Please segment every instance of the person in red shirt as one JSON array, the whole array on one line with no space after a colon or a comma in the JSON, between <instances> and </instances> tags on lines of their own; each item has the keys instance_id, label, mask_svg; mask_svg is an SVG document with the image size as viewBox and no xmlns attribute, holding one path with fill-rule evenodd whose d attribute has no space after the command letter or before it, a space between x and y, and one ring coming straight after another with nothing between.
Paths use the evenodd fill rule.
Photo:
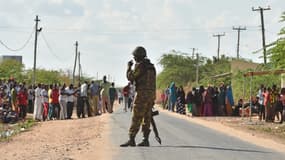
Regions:
<instances>
[{"instance_id":1,"label":"person in red shirt","mask_svg":"<svg viewBox=\"0 0 285 160\"><path fill-rule=\"evenodd\" d=\"M52 100L51 101L53 108L53 115L54 113L53 117L57 119L61 118L60 117L60 112L59 97L59 90L57 84L54 84L54 88L52 89L51 98Z\"/></svg>"},{"instance_id":2,"label":"person in red shirt","mask_svg":"<svg viewBox=\"0 0 285 160\"><path fill-rule=\"evenodd\" d=\"M25 120L27 111L28 99L28 95L27 90L23 85L17 95L17 100L19 108L20 106L19 118L23 120Z\"/></svg>"}]
</instances>

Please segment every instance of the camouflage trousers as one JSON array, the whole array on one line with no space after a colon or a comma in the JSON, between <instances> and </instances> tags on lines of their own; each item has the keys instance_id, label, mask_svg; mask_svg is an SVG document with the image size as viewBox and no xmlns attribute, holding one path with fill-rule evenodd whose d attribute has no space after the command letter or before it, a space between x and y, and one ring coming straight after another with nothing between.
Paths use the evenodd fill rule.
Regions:
<instances>
[{"instance_id":1,"label":"camouflage trousers","mask_svg":"<svg viewBox=\"0 0 285 160\"><path fill-rule=\"evenodd\" d=\"M154 95L151 91L151 93L145 92L137 92L136 97L135 95L133 110L132 121L131 125L129 129L129 135L135 137L140 128L140 125L142 125L142 132L145 133L149 132L150 128L151 117L152 112L152 108L154 104Z\"/></svg>"}]
</instances>

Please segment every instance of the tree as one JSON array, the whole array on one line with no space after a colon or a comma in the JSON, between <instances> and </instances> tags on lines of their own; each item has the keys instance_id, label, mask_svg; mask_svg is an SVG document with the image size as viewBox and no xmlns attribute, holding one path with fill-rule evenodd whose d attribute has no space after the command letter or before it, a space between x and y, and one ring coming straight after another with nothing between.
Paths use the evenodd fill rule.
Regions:
<instances>
[{"instance_id":1,"label":"tree","mask_svg":"<svg viewBox=\"0 0 285 160\"><path fill-rule=\"evenodd\" d=\"M43 69L37 69L36 72L36 83L52 84L53 83L63 83L63 81L61 81L62 76L61 76L60 72L51 70L52 71L50 71ZM27 82L28 84L32 84L33 70L28 70L27 73Z\"/></svg>"},{"instance_id":2,"label":"tree","mask_svg":"<svg viewBox=\"0 0 285 160\"><path fill-rule=\"evenodd\" d=\"M0 63L0 76L1 78L8 79L12 77L18 80L23 80L24 78L23 72L24 66L24 65L19 62L15 60L10 60L10 59L8 60L4 60L4 61Z\"/></svg>"},{"instance_id":3,"label":"tree","mask_svg":"<svg viewBox=\"0 0 285 160\"><path fill-rule=\"evenodd\" d=\"M195 72L195 60L186 54L178 51L173 50L168 53L163 54L159 62L163 69L163 71L158 75L157 80L157 87L159 88L163 88L167 87L170 83L174 81L177 85L181 85L185 86L190 82L194 81L196 73Z\"/></svg>"},{"instance_id":4,"label":"tree","mask_svg":"<svg viewBox=\"0 0 285 160\"><path fill-rule=\"evenodd\" d=\"M280 30L279 34L280 38L275 42L273 43L272 44L273 47L268 50L269 57L271 62L274 66L274 67L279 68L285 68L285 27L284 27ZM285 12L283 12L281 18L280 22L285 22Z\"/></svg>"}]
</instances>

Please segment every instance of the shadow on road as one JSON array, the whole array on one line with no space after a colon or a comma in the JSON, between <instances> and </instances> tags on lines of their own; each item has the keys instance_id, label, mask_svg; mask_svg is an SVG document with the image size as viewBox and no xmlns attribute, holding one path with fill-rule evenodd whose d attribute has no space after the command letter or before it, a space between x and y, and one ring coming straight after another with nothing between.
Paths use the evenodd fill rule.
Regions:
<instances>
[{"instance_id":1,"label":"shadow on road","mask_svg":"<svg viewBox=\"0 0 285 160\"><path fill-rule=\"evenodd\" d=\"M185 146L179 145L181 146L177 145L179 146L164 145L164 146L162 145L160 146L153 146L151 147L164 148L187 148L192 149L190 148L195 149L203 149L218 150L227 151L242 152L247 152L262 153L271 153L273 152L260 151L256 150L244 149L230 148L214 147L198 146Z\"/></svg>"}]
</instances>

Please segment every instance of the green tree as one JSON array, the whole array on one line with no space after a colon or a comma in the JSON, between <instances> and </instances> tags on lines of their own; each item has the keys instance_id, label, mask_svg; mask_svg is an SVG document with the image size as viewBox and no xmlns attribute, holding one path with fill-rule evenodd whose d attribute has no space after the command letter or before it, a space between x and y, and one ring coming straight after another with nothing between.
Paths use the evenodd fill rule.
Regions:
<instances>
[{"instance_id":1,"label":"green tree","mask_svg":"<svg viewBox=\"0 0 285 160\"><path fill-rule=\"evenodd\" d=\"M0 63L0 77L6 79L8 79L12 77L18 80L23 80L24 78L23 69L24 71L24 65L19 62L15 60L4 60L4 61Z\"/></svg>"},{"instance_id":2,"label":"green tree","mask_svg":"<svg viewBox=\"0 0 285 160\"><path fill-rule=\"evenodd\" d=\"M219 79L213 78L214 76L226 73L229 73L231 70L230 66L231 67L230 63L231 59L230 58L225 56L226 55L221 55L221 56L218 62L214 56L213 61L209 59L205 59L207 63L201 66L200 69L200 77L201 79L200 84L204 85L213 84L211 85L216 85L220 83L220 82L224 82L225 84L229 84L231 79L231 77L229 76L221 77L217 78Z\"/></svg>"},{"instance_id":3,"label":"green tree","mask_svg":"<svg viewBox=\"0 0 285 160\"><path fill-rule=\"evenodd\" d=\"M163 54L159 62L163 69L163 71L158 75L157 80L157 87L159 88L163 88L167 87L173 80L177 85L181 85L185 86L190 82L194 81L195 79L195 60L194 60L186 54L178 51L173 50L168 53Z\"/></svg>"},{"instance_id":4,"label":"green tree","mask_svg":"<svg viewBox=\"0 0 285 160\"><path fill-rule=\"evenodd\" d=\"M62 76L60 72L59 71L51 70L51 71L43 69L37 69L36 72L36 82L35 82L36 84L39 83L49 84L54 83L63 83L62 78ZM33 76L33 70L28 70L26 74L27 74L27 80L26 80L28 84L32 84Z\"/></svg>"},{"instance_id":5,"label":"green tree","mask_svg":"<svg viewBox=\"0 0 285 160\"><path fill-rule=\"evenodd\" d=\"M272 45L273 47L268 50L268 54L271 62L274 66L274 67L279 68L285 68L285 27L284 27L280 30L279 35L280 37L276 42L272 43ZM285 22L285 12L283 12L281 18L280 22Z\"/></svg>"}]
</instances>

